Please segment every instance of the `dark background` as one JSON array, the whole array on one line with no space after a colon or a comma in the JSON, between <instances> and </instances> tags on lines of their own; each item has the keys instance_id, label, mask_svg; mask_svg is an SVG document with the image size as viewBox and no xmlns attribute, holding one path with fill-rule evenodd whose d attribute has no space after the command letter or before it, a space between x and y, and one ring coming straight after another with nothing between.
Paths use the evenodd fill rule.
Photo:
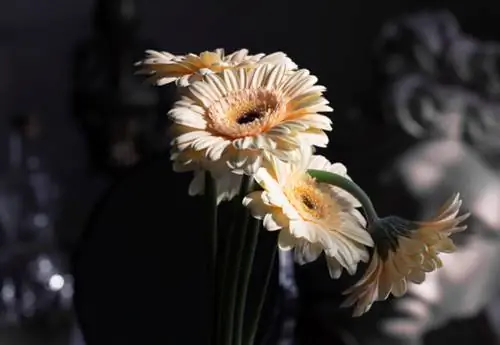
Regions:
<instances>
[{"instance_id":1,"label":"dark background","mask_svg":"<svg viewBox=\"0 0 500 345\"><path fill-rule=\"evenodd\" d=\"M247 48L254 52L269 52L281 50L288 54L300 65L320 76L320 82L328 87L328 97L337 111L335 117L341 121L346 107L364 100L371 91L371 57L373 42L384 21L409 11L433 8L448 8L455 14L465 30L487 39L496 39L500 30L495 22L500 6L494 2L484 0L459 3L452 2L396 1L379 1L375 3L360 1L309 1L305 2L271 1L238 2L232 1L207 2L198 0L170 1L138 1L137 8L142 20L141 35L157 43L155 48L180 53L223 47L230 51L240 48ZM73 120L70 104L72 57L75 46L80 40L87 38L92 29L92 1L83 0L73 1L54 0L50 1L19 0L1 2L0 25L0 110L2 114L0 125L0 138L5 138L8 116L19 112L36 111L42 114L50 138L47 144L61 172L69 176L85 167L85 148Z\"/></svg>"},{"instance_id":2,"label":"dark background","mask_svg":"<svg viewBox=\"0 0 500 345\"><path fill-rule=\"evenodd\" d=\"M263 1L243 2L229 1L207 2L198 0L170 1L138 1L137 9L142 20L141 35L157 43L155 48L179 53L224 47L229 51L240 48L247 48L254 52L269 52L281 50L289 54L300 65L320 76L320 82L328 88L328 97L336 110L335 118L341 122L347 107L365 101L373 91L371 83L371 59L373 42L384 21L406 12L430 8L448 8L456 15L465 30L487 39L497 38L499 29L495 22L500 6L494 2L484 0L459 3L454 2L414 1L379 1L375 3L363 1ZM74 123L70 105L72 58L75 46L79 41L88 37L92 29L92 0L65 1L61 0L45 1L25 0L5 1L1 3L0 20L0 141L5 143L8 116L19 112L36 111L42 115L48 136L47 149L53 156L59 172L66 177L81 173L86 165L85 149L81 136ZM1 150L0 161L5 157L5 150Z\"/></svg>"}]
</instances>

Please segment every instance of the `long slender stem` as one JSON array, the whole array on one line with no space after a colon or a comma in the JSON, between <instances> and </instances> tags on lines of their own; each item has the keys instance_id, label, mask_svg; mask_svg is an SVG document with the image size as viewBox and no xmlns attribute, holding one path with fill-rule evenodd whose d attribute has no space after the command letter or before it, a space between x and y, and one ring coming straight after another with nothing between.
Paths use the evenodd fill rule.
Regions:
<instances>
[{"instance_id":1,"label":"long slender stem","mask_svg":"<svg viewBox=\"0 0 500 345\"><path fill-rule=\"evenodd\" d=\"M239 220L239 213L242 207L241 202L241 195L244 195L249 185L250 177L244 176L240 184L239 195L232 200L229 205L230 219L229 225L224 238L221 238L223 254L218 256L216 284L216 308L214 318L215 323L214 327L216 330L216 335L213 341L213 345L218 345L222 343L225 330L225 319L227 311L224 305L227 298L227 268L231 253L233 234Z\"/></svg>"},{"instance_id":2,"label":"long slender stem","mask_svg":"<svg viewBox=\"0 0 500 345\"><path fill-rule=\"evenodd\" d=\"M252 271L253 265L258 243L259 234L261 227L261 222L253 218L249 220L249 224L247 228L247 241L243 249L240 274L238 279L237 302L235 312L235 332L234 339L240 341L233 344L236 345L241 345L243 331L248 290Z\"/></svg>"},{"instance_id":3,"label":"long slender stem","mask_svg":"<svg viewBox=\"0 0 500 345\"><path fill-rule=\"evenodd\" d=\"M253 187L253 179L245 176L238 198L239 202L239 206L237 210L237 216L232 227L230 243L228 247L229 254L226 262L227 266L225 267L226 271L223 288L223 294L221 302L222 311L221 320L221 327L224 335L221 344L230 345L236 345L233 341L234 321L238 282L238 272L241 264L242 254L245 242L249 213L248 209L242 206L241 202L243 198ZM237 228L240 232L236 233Z\"/></svg>"},{"instance_id":4,"label":"long slender stem","mask_svg":"<svg viewBox=\"0 0 500 345\"><path fill-rule=\"evenodd\" d=\"M215 181L208 171L205 176L205 207L207 227L206 231L210 237L208 242L211 243L211 259L209 260L209 274L210 280L209 295L210 310L212 318L216 314L217 302L216 276L217 262L218 233L217 214L217 198ZM212 345L214 345L216 340L216 335L217 329L213 326L211 330L212 334Z\"/></svg>"},{"instance_id":5,"label":"long slender stem","mask_svg":"<svg viewBox=\"0 0 500 345\"><path fill-rule=\"evenodd\" d=\"M362 205L367 217L368 224L372 224L379 219L373 204L371 200L361 187L349 179L337 174L325 171L311 169L307 172L319 182L326 183L340 188L346 191L354 196Z\"/></svg>"},{"instance_id":6,"label":"long slender stem","mask_svg":"<svg viewBox=\"0 0 500 345\"><path fill-rule=\"evenodd\" d=\"M206 172L205 179L205 200L206 202L205 209L207 213L207 223L210 227L211 245L212 267L212 274L215 274L215 269L217 258L218 237L217 214L217 198L215 181L209 172Z\"/></svg>"},{"instance_id":7,"label":"long slender stem","mask_svg":"<svg viewBox=\"0 0 500 345\"><path fill-rule=\"evenodd\" d=\"M254 313L250 316L250 320L249 327L245 333L244 336L245 341L244 345L254 345L258 329L260 318L267 295L267 292L272 274L274 266L276 256L277 248L276 244L272 249L268 268L260 296Z\"/></svg>"}]
</instances>

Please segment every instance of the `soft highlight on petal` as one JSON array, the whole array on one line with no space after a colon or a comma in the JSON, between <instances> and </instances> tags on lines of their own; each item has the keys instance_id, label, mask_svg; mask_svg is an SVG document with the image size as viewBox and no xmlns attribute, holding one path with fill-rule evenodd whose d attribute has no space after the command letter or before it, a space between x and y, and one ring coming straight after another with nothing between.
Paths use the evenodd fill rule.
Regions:
<instances>
[{"instance_id":1,"label":"soft highlight on petal","mask_svg":"<svg viewBox=\"0 0 500 345\"><path fill-rule=\"evenodd\" d=\"M331 164L323 156L313 156L311 147L303 146L299 149L301 159L287 163L275 157L270 157L262 167L258 169L254 177L263 190L252 192L243 201L243 205L250 208L252 214L255 218L262 219L265 228L270 231L280 230L278 245L282 250L288 250L295 249L295 259L300 265L316 260L321 253L325 254L330 273L333 278L339 278L344 268L350 275L354 274L360 261L367 262L369 258L367 247L373 246L373 240L365 228L365 221L360 219L361 215L355 208L358 202L344 196L329 185L318 182L308 175L307 170L318 167L319 162L325 167L329 169L333 166L340 174L347 175L347 168L339 169L343 165Z\"/></svg>"},{"instance_id":2,"label":"soft highlight on petal","mask_svg":"<svg viewBox=\"0 0 500 345\"><path fill-rule=\"evenodd\" d=\"M204 51L198 55L191 53L184 55L175 55L168 52L161 52L153 50L147 50L145 58L136 64L140 69L138 73L147 75L152 83L160 86L175 82L181 87L185 87L196 81L201 80L204 75L220 72L227 69L247 68L265 64L282 65L288 70L293 70L298 67L287 55L281 52L277 52L269 55L262 54L250 55L248 49L242 49L225 56L224 49L217 49L214 51Z\"/></svg>"},{"instance_id":3,"label":"soft highlight on petal","mask_svg":"<svg viewBox=\"0 0 500 345\"><path fill-rule=\"evenodd\" d=\"M425 279L426 273L433 271L443 266L438 254L444 252L449 253L455 251L455 246L449 236L466 229L466 225L461 224L470 214L459 215L462 202L458 193L443 206L434 219L423 222L412 222L399 219L388 219L385 224L381 224L374 230L379 233L374 234L375 244L375 249L368 267L361 279L344 293L348 295L342 306L354 306L353 316L359 316L367 312L374 302L387 299L391 294L398 298L406 292L408 283L422 283Z\"/></svg>"},{"instance_id":4,"label":"soft highlight on petal","mask_svg":"<svg viewBox=\"0 0 500 345\"><path fill-rule=\"evenodd\" d=\"M318 111L331 111L327 101L322 95L323 88L315 84L317 79L306 70L288 71L284 64L278 65L262 64L252 69L226 69L219 73L206 74L202 80L195 82L188 87L180 100L176 102L169 115L173 123L174 136L172 143L178 151L188 150L203 151L206 159L213 161L224 161L229 170L237 174L254 175L264 161L271 156L287 162L299 160L303 146L325 146L329 139L323 131L331 129L331 121L327 116L319 114Z\"/></svg>"}]
</instances>

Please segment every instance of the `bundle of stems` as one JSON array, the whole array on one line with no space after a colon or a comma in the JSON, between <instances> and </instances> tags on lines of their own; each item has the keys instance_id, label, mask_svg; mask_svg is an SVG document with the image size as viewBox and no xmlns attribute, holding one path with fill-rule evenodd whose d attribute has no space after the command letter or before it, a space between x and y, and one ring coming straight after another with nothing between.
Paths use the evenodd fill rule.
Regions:
<instances>
[{"instance_id":1,"label":"bundle of stems","mask_svg":"<svg viewBox=\"0 0 500 345\"><path fill-rule=\"evenodd\" d=\"M267 261L263 277L255 275L255 260L259 243L259 234L263 234L261 222L250 215L248 208L242 206L242 198L256 187L251 177L244 177L241 186L239 195L228 204L226 209L217 206L213 179L207 173L205 193L207 224L212 225L209 233L211 246L211 259L209 265L209 270L212 284L211 289L212 301L211 299L212 326L211 345L251 345L255 344L260 317L263 309L276 257L277 245L272 246L270 251L265 253L261 258ZM254 286L258 287L249 291L251 280L261 278ZM225 218L229 215L229 222Z\"/></svg>"}]
</instances>

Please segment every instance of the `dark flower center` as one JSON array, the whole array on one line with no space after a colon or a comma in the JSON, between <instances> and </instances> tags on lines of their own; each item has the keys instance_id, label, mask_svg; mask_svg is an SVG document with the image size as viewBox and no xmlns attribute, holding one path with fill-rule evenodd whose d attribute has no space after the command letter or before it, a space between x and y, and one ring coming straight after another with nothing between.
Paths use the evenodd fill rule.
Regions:
<instances>
[{"instance_id":1,"label":"dark flower center","mask_svg":"<svg viewBox=\"0 0 500 345\"><path fill-rule=\"evenodd\" d=\"M316 209L316 205L313 202L308 196L304 195L300 198L302 198L302 202L307 208L311 210L315 210Z\"/></svg>"},{"instance_id":2,"label":"dark flower center","mask_svg":"<svg viewBox=\"0 0 500 345\"><path fill-rule=\"evenodd\" d=\"M237 118L236 122L241 125L251 123L263 117L263 114L257 111L249 111L241 115Z\"/></svg>"}]
</instances>

